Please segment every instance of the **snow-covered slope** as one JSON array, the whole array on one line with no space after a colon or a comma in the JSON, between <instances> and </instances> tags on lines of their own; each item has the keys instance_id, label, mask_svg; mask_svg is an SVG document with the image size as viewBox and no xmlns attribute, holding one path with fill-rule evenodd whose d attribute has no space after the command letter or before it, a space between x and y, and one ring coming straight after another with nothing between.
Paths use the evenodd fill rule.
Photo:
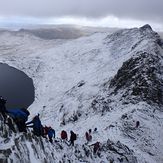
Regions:
<instances>
[{"instance_id":1,"label":"snow-covered slope","mask_svg":"<svg viewBox=\"0 0 163 163\"><path fill-rule=\"evenodd\" d=\"M122 157L124 162L157 163L163 162L163 143L162 139L163 135L163 75L163 43L158 34L153 31L148 24L140 28L126 29L118 31L112 34L106 32L102 33L96 33L88 37L83 37L73 40L67 41L55 40L47 41L30 35L12 35L8 33L3 33L0 37L0 45L1 53L0 60L25 72L33 79L35 88L35 100L29 109L32 116L38 113L40 113L43 124L51 125L56 130L58 138L61 130L64 129L68 131L73 130L79 134L77 144L75 148L84 153L82 146L85 142L84 137L85 130L97 128L99 132L93 135L93 142L100 141L103 148L101 150L101 157L94 158L83 156L85 161L91 162L95 162L115 160L115 162L120 162ZM58 153L49 145L58 161L63 160L64 156L72 162L80 162L79 156L76 161L75 151L66 147L66 145L62 145L64 149L62 154ZM118 150L123 146L121 154L117 154L112 148L106 147L109 141L115 145ZM140 128L135 128L136 121L140 121ZM127 157L128 153L131 160Z\"/></svg>"}]
</instances>

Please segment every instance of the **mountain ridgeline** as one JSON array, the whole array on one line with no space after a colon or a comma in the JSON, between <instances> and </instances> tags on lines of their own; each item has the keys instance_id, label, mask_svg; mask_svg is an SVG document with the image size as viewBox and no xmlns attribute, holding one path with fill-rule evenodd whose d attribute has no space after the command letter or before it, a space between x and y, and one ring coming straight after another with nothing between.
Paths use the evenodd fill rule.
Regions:
<instances>
[{"instance_id":1,"label":"mountain ridgeline","mask_svg":"<svg viewBox=\"0 0 163 163\"><path fill-rule=\"evenodd\" d=\"M153 42L154 43L150 45L153 46L153 49L146 51L137 51L131 58L124 62L122 66L118 71L114 78L111 80L109 88L113 88L113 92L114 94L118 93L120 89L124 89L124 93L123 93L121 98L125 98L126 100L130 99L130 102L136 102L145 101L150 104L157 104L158 106L163 105L163 83L162 72L163 68L162 61L162 55L159 50L159 47L163 49L163 42L159 36L158 34L153 32L153 36L147 35L147 37L152 37L150 38ZM148 25L145 26L140 28L140 31L142 31L142 33L147 30L151 30L151 27ZM131 48L134 52L134 50L142 40L141 40Z\"/></svg>"},{"instance_id":2,"label":"mountain ridgeline","mask_svg":"<svg viewBox=\"0 0 163 163\"><path fill-rule=\"evenodd\" d=\"M28 129L28 133L18 133L17 129L13 132L4 122L0 115L0 162L5 163L11 162L22 163L36 162L49 163L76 163L80 162L91 163L148 163L163 163L163 145L162 139L163 135L163 45L163 41L157 33L153 31L149 24L139 28L125 29L119 30L111 34L107 32L94 33L93 35L69 41L49 50L46 54L34 53L28 59L28 56L18 56L17 60L11 58L17 56L3 57L3 61L9 64L15 65L29 74L33 79L36 90L36 98L30 109L32 116L36 113L36 110L40 112L43 122L52 125L58 134L55 141L52 145L44 138L34 136ZM93 139L92 143L96 141L100 141L100 149L98 154L94 156L91 144L85 143L84 133L87 129L97 127L98 131L92 135ZM63 128L66 130L75 130L78 135L74 147L70 147L67 142L61 141L59 133Z\"/></svg>"},{"instance_id":3,"label":"mountain ridgeline","mask_svg":"<svg viewBox=\"0 0 163 163\"><path fill-rule=\"evenodd\" d=\"M142 101L146 101L147 103L152 104L162 105L163 103L163 82L161 78L160 80L161 72L162 74L161 69L162 69L160 61L160 57L156 55L153 55L147 52L138 52L137 55L123 63L122 67L118 71L118 72L115 77L111 80L109 88L113 88L113 93L116 94L118 93L120 89L124 89L125 90L121 98L124 98L126 102L129 100L128 102L133 102L133 103Z\"/></svg>"},{"instance_id":4,"label":"mountain ridgeline","mask_svg":"<svg viewBox=\"0 0 163 163\"><path fill-rule=\"evenodd\" d=\"M118 43L120 47L123 46L125 47L127 41L127 45L130 50L129 53L132 53L132 56L127 59L118 70L115 76L110 80L104 84L104 90L106 97L97 96L92 103L93 108L95 109L95 105L102 104L103 110L109 110L109 104L112 100L116 98L120 101L125 105L131 103L136 104L144 101L150 105L155 106L163 111L162 109L163 103L163 75L162 77L163 71L163 57L162 53L163 45L163 41L160 37L156 32L152 31L152 28L148 24L142 27L137 31L141 35L138 41L134 44L128 43L131 41L132 43L132 37L136 34L134 30L131 36L132 29L128 31L122 30L110 35L106 39L106 44L111 44L111 42L114 42L112 46L117 46L117 52L118 50ZM151 40L149 46L147 40L147 39ZM127 39L122 42L123 37ZM144 44L144 47L142 45L140 44ZM146 46L148 48L143 48ZM117 61L118 63L118 58Z\"/></svg>"}]
</instances>

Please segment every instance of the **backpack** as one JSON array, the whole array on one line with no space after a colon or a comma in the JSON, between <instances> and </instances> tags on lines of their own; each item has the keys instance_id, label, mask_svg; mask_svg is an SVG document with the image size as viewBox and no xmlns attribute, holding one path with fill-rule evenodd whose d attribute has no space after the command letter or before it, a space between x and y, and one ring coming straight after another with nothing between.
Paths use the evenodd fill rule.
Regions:
<instances>
[{"instance_id":1,"label":"backpack","mask_svg":"<svg viewBox=\"0 0 163 163\"><path fill-rule=\"evenodd\" d=\"M63 130L61 132L61 138L63 139L67 139L67 132Z\"/></svg>"},{"instance_id":2,"label":"backpack","mask_svg":"<svg viewBox=\"0 0 163 163\"><path fill-rule=\"evenodd\" d=\"M7 110L7 111L12 118L15 119L23 119L25 121L29 120L28 119L28 114L27 114L23 111L20 109L10 109L12 110Z\"/></svg>"},{"instance_id":3,"label":"backpack","mask_svg":"<svg viewBox=\"0 0 163 163\"><path fill-rule=\"evenodd\" d=\"M43 128L43 134L46 135L48 134L48 127L46 126L44 127Z\"/></svg>"},{"instance_id":4,"label":"backpack","mask_svg":"<svg viewBox=\"0 0 163 163\"><path fill-rule=\"evenodd\" d=\"M20 109L29 116L30 114L30 113L27 109L23 108Z\"/></svg>"},{"instance_id":5,"label":"backpack","mask_svg":"<svg viewBox=\"0 0 163 163\"><path fill-rule=\"evenodd\" d=\"M55 130L51 128L48 130L48 136L50 137L54 137L55 139Z\"/></svg>"}]
</instances>

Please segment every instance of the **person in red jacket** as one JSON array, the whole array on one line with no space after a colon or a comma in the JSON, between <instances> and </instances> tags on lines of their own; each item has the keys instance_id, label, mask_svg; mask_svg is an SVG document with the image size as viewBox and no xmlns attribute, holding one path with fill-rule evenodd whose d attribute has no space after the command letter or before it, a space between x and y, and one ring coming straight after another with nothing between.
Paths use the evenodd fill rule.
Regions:
<instances>
[{"instance_id":1,"label":"person in red jacket","mask_svg":"<svg viewBox=\"0 0 163 163\"><path fill-rule=\"evenodd\" d=\"M67 132L64 130L62 130L61 133L61 139L63 140L67 140L68 139Z\"/></svg>"}]
</instances>

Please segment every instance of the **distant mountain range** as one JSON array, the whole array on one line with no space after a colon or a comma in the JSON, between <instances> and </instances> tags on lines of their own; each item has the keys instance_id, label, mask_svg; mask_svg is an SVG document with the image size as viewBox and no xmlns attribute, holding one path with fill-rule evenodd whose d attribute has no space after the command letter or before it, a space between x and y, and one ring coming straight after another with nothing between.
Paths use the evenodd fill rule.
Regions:
<instances>
[{"instance_id":1,"label":"distant mountain range","mask_svg":"<svg viewBox=\"0 0 163 163\"><path fill-rule=\"evenodd\" d=\"M31 34L37 37L48 40L55 39L74 39L78 38L82 36L86 36L96 32L105 32L107 31L112 32L118 30L115 28L102 28L77 26L69 25L55 25L57 26L49 25L39 25L37 26L31 26L18 29L20 28L13 30L14 28L3 29L3 27L0 31L0 33L6 32L10 32L14 34Z\"/></svg>"}]
</instances>

